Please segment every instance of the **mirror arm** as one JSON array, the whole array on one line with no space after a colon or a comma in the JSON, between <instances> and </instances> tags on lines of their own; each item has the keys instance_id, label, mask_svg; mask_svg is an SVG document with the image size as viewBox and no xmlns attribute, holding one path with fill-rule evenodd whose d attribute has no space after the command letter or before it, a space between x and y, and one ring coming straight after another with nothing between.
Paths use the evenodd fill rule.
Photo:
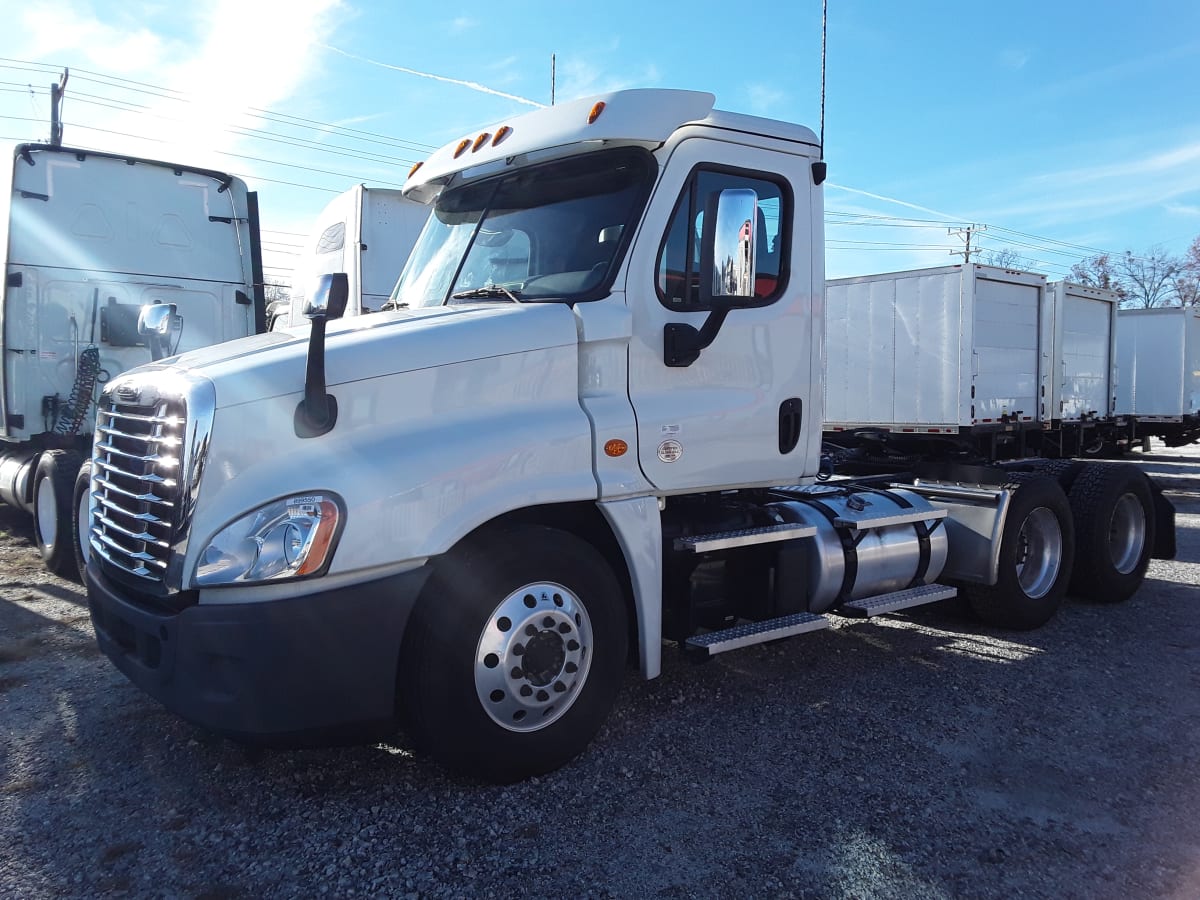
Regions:
<instances>
[{"instance_id":1,"label":"mirror arm","mask_svg":"<svg viewBox=\"0 0 1200 900\"><path fill-rule=\"evenodd\" d=\"M316 437L329 432L334 427L337 417L337 407L336 398L326 392L325 367L325 341L326 319L324 315L312 317L304 394L304 398L297 406L294 417L295 434L302 438Z\"/></svg>"},{"instance_id":2,"label":"mirror arm","mask_svg":"<svg viewBox=\"0 0 1200 900\"><path fill-rule=\"evenodd\" d=\"M711 345L717 336L730 309L727 305L712 309L699 331L688 323L668 323L664 328L664 362L669 367L688 367L698 359L701 351Z\"/></svg>"}]
</instances>

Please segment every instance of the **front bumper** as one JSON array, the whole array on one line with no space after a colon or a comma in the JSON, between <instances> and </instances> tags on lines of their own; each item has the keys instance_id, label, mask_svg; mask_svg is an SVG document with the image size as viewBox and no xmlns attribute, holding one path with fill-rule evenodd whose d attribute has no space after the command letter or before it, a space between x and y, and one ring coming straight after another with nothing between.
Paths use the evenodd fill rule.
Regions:
<instances>
[{"instance_id":1,"label":"front bumper","mask_svg":"<svg viewBox=\"0 0 1200 900\"><path fill-rule=\"evenodd\" d=\"M106 578L94 560L87 568L88 605L100 649L136 685L182 718L237 739L257 743L307 743L381 733L396 726L396 673L403 634L411 609L429 574L429 566L373 582L292 599L232 604L196 604L176 613L152 611L124 597L120 586Z\"/></svg>"}]
</instances>

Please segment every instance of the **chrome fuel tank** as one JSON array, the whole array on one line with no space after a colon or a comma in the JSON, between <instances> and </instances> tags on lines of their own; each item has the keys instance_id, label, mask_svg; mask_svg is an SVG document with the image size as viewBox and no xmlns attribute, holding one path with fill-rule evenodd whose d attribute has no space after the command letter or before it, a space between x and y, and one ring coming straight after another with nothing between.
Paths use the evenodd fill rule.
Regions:
<instances>
[{"instance_id":1,"label":"chrome fuel tank","mask_svg":"<svg viewBox=\"0 0 1200 900\"><path fill-rule=\"evenodd\" d=\"M868 597L935 581L946 564L948 546L945 527L939 517L943 513L918 494L902 489L877 490L868 488L822 485L793 493L793 499L771 504L785 522L808 524L816 528L816 536L806 540L809 612L825 612L841 602ZM898 524L869 525L872 520L885 524L890 519L909 519ZM856 528L839 522L861 522L863 526ZM928 519L919 518L928 511Z\"/></svg>"}]
</instances>

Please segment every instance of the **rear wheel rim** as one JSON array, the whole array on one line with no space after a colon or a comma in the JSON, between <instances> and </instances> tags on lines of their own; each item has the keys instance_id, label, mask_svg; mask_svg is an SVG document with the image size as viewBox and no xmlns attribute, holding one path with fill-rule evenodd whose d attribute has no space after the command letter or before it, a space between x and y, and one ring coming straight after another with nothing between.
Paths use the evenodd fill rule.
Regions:
<instances>
[{"instance_id":1,"label":"rear wheel rim","mask_svg":"<svg viewBox=\"0 0 1200 900\"><path fill-rule=\"evenodd\" d=\"M477 696L487 715L500 727L513 732L529 732L543 729L563 716L578 698L587 679L593 650L592 626L585 607L574 593L558 583L530 583L509 594L486 619L478 644L474 664L474 677Z\"/></svg>"},{"instance_id":2,"label":"rear wheel rim","mask_svg":"<svg viewBox=\"0 0 1200 900\"><path fill-rule=\"evenodd\" d=\"M1146 532L1146 517L1142 505L1137 496L1131 493L1125 493L1116 502L1110 522L1108 537L1108 550L1114 567L1119 574L1126 575L1134 571L1139 564L1145 544Z\"/></svg>"},{"instance_id":3,"label":"rear wheel rim","mask_svg":"<svg viewBox=\"0 0 1200 900\"><path fill-rule=\"evenodd\" d=\"M39 482L36 491L36 521L39 539L43 547L50 549L54 546L57 528L57 506L53 482L51 478L46 477Z\"/></svg>"},{"instance_id":4,"label":"rear wheel rim","mask_svg":"<svg viewBox=\"0 0 1200 900\"><path fill-rule=\"evenodd\" d=\"M1017 580L1023 592L1030 598L1039 599L1049 594L1057 580L1062 564L1063 548L1062 529L1057 517L1052 510L1046 507L1040 507L1031 511L1022 523L1018 537Z\"/></svg>"}]
</instances>

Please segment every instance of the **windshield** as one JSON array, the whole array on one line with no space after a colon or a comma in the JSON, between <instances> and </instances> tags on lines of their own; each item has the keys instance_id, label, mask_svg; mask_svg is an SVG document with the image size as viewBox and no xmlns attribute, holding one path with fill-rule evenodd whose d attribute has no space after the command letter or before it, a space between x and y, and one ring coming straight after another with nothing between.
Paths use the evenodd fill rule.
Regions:
<instances>
[{"instance_id":1,"label":"windshield","mask_svg":"<svg viewBox=\"0 0 1200 900\"><path fill-rule=\"evenodd\" d=\"M478 300L517 301L548 299L571 301L596 298L619 264L620 253L647 197L654 169L652 157L645 151L627 148L592 153L521 170L513 174L447 191L440 196L396 286L388 306L423 307Z\"/></svg>"}]
</instances>

